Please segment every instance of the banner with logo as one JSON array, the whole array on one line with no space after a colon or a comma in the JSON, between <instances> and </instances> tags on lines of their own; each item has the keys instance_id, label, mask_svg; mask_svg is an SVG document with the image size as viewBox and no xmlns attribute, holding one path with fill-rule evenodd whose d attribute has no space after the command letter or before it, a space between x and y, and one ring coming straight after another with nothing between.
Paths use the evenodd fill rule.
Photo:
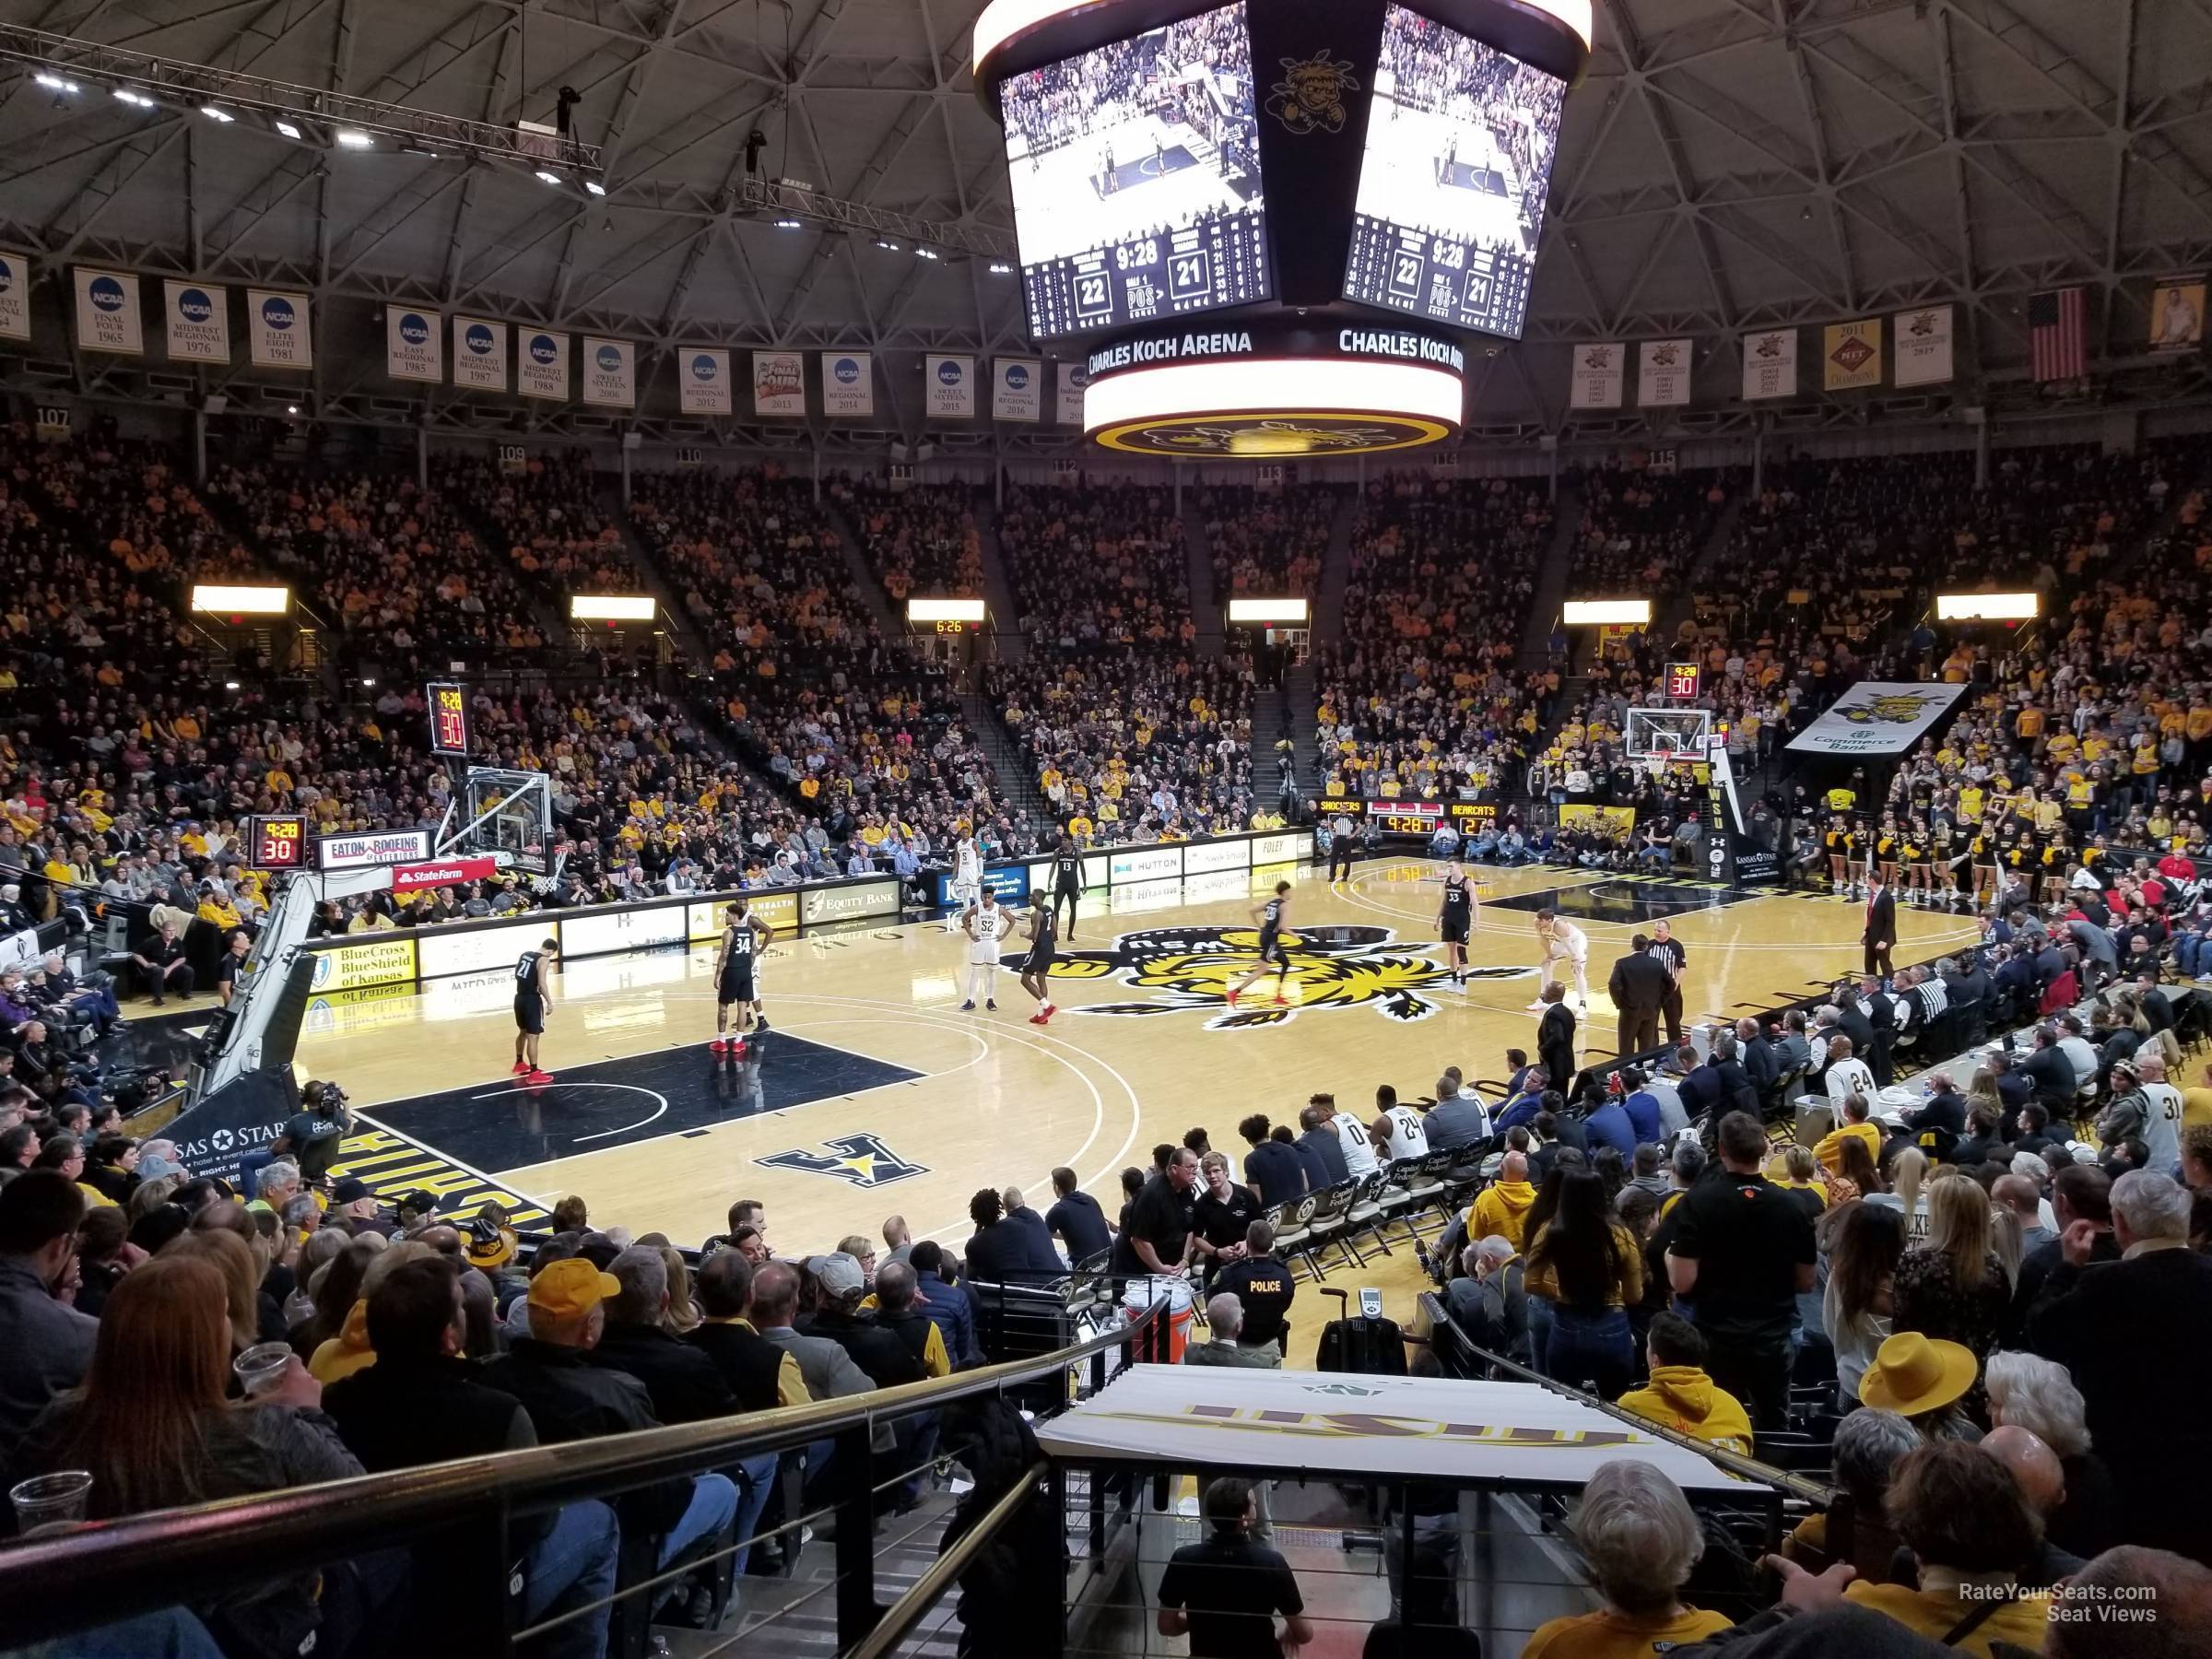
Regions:
<instances>
[{"instance_id":1,"label":"banner with logo","mask_svg":"<svg viewBox=\"0 0 2212 1659\"><path fill-rule=\"evenodd\" d=\"M1694 359L1691 340L1682 338L1642 342L1640 348L1638 406L1685 406L1690 403L1690 388Z\"/></svg>"},{"instance_id":2,"label":"banner with logo","mask_svg":"<svg viewBox=\"0 0 2212 1659\"><path fill-rule=\"evenodd\" d=\"M1593 829L1607 834L1625 836L1633 832L1637 815L1634 806L1583 804L1565 804L1559 808L1559 823L1561 828Z\"/></svg>"},{"instance_id":3,"label":"banner with logo","mask_svg":"<svg viewBox=\"0 0 2212 1659\"><path fill-rule=\"evenodd\" d=\"M457 315L452 319L453 348L453 381L455 387L506 392L508 383L508 324L483 318Z\"/></svg>"},{"instance_id":4,"label":"banner with logo","mask_svg":"<svg viewBox=\"0 0 2212 1659\"><path fill-rule=\"evenodd\" d=\"M167 351L170 360L228 364L230 359L227 289L218 285L170 279L164 282L164 302Z\"/></svg>"},{"instance_id":5,"label":"banner with logo","mask_svg":"<svg viewBox=\"0 0 2212 1659\"><path fill-rule=\"evenodd\" d=\"M1571 385L1571 406L1575 408L1618 409L1623 402L1625 347L1620 343L1585 344L1575 348Z\"/></svg>"},{"instance_id":6,"label":"banner with logo","mask_svg":"<svg viewBox=\"0 0 2212 1659\"><path fill-rule=\"evenodd\" d=\"M29 256L14 250L0 249L0 337L27 340L30 337L29 302L31 265Z\"/></svg>"},{"instance_id":7,"label":"banner with logo","mask_svg":"<svg viewBox=\"0 0 2212 1659\"><path fill-rule=\"evenodd\" d=\"M1798 336L1794 328L1750 333L1743 336L1742 398L1751 400L1794 396L1798 388Z\"/></svg>"},{"instance_id":8,"label":"banner with logo","mask_svg":"<svg viewBox=\"0 0 2212 1659\"><path fill-rule=\"evenodd\" d=\"M1883 381L1882 343L1883 322L1877 318L1826 325L1823 332L1823 387L1830 391L1878 387Z\"/></svg>"},{"instance_id":9,"label":"banner with logo","mask_svg":"<svg viewBox=\"0 0 2212 1659\"><path fill-rule=\"evenodd\" d=\"M871 358L868 352L837 350L821 352L821 359L824 414L834 417L870 417L874 414Z\"/></svg>"},{"instance_id":10,"label":"banner with logo","mask_svg":"<svg viewBox=\"0 0 2212 1659\"><path fill-rule=\"evenodd\" d=\"M386 307L388 375L394 380L441 383L443 378L439 313L397 306Z\"/></svg>"},{"instance_id":11,"label":"banner with logo","mask_svg":"<svg viewBox=\"0 0 2212 1659\"><path fill-rule=\"evenodd\" d=\"M524 397L565 401L570 395L570 335L525 326L522 329L516 366L516 392Z\"/></svg>"},{"instance_id":12,"label":"banner with logo","mask_svg":"<svg viewBox=\"0 0 2212 1659\"><path fill-rule=\"evenodd\" d=\"M1057 420L1059 424L1078 429L1084 427L1084 394L1088 382L1088 370L1079 363L1064 361L1057 364Z\"/></svg>"},{"instance_id":13,"label":"banner with logo","mask_svg":"<svg viewBox=\"0 0 2212 1659\"><path fill-rule=\"evenodd\" d=\"M756 415L802 418L806 411L803 353L757 350L753 354L753 397Z\"/></svg>"},{"instance_id":14,"label":"banner with logo","mask_svg":"<svg viewBox=\"0 0 2212 1659\"><path fill-rule=\"evenodd\" d=\"M312 343L309 296L299 293L251 288L247 289L249 359L254 367L305 371L312 369Z\"/></svg>"},{"instance_id":15,"label":"banner with logo","mask_svg":"<svg viewBox=\"0 0 2212 1659\"><path fill-rule=\"evenodd\" d=\"M677 350L680 411L686 414L728 415L734 412L728 352L724 349L680 346Z\"/></svg>"},{"instance_id":16,"label":"banner with logo","mask_svg":"<svg viewBox=\"0 0 2212 1659\"><path fill-rule=\"evenodd\" d=\"M993 387L993 415L994 419L1030 422L1041 420L1042 365L1035 359L994 359Z\"/></svg>"},{"instance_id":17,"label":"banner with logo","mask_svg":"<svg viewBox=\"0 0 2212 1659\"><path fill-rule=\"evenodd\" d=\"M82 349L126 355L143 355L143 335L137 277L134 275L79 267L74 269L78 347Z\"/></svg>"},{"instance_id":18,"label":"banner with logo","mask_svg":"<svg viewBox=\"0 0 2212 1659\"><path fill-rule=\"evenodd\" d=\"M583 339L582 403L628 409L636 406L635 348L631 342L586 335Z\"/></svg>"},{"instance_id":19,"label":"banner with logo","mask_svg":"<svg viewBox=\"0 0 2212 1659\"><path fill-rule=\"evenodd\" d=\"M2151 298L2148 349L2159 352L2192 350L2203 343L2207 283L2202 275L2165 278L2154 286Z\"/></svg>"},{"instance_id":20,"label":"banner with logo","mask_svg":"<svg viewBox=\"0 0 2212 1659\"><path fill-rule=\"evenodd\" d=\"M1948 382L1954 378L1953 306L1943 304L1899 313L1894 317L1894 385L1900 388Z\"/></svg>"},{"instance_id":21,"label":"banner with logo","mask_svg":"<svg viewBox=\"0 0 2212 1659\"><path fill-rule=\"evenodd\" d=\"M926 418L968 419L976 417L974 358L967 356L929 354L924 357L925 390L924 414Z\"/></svg>"},{"instance_id":22,"label":"banner with logo","mask_svg":"<svg viewBox=\"0 0 2212 1659\"><path fill-rule=\"evenodd\" d=\"M1884 756L1907 752L1953 705L1968 689L1964 685L1908 682L1859 682L1788 744L1789 750L1817 754Z\"/></svg>"}]
</instances>

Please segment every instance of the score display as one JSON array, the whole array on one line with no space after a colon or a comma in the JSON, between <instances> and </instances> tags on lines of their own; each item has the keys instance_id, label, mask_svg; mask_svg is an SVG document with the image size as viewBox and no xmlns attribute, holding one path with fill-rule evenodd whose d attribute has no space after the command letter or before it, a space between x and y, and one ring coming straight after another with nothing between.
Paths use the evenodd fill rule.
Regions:
<instances>
[{"instance_id":1,"label":"score display","mask_svg":"<svg viewBox=\"0 0 2212 1659\"><path fill-rule=\"evenodd\" d=\"M1456 326L1518 339L1524 329L1547 183L1556 153L1566 82L1444 25L1393 4L1386 12L1374 95L1370 111L1343 290L1346 299Z\"/></svg>"},{"instance_id":2,"label":"score display","mask_svg":"<svg viewBox=\"0 0 2212 1659\"><path fill-rule=\"evenodd\" d=\"M1050 338L1258 301L1271 297L1250 42L1244 4L1241 1L1010 77L999 88L1024 294L1031 337Z\"/></svg>"},{"instance_id":3,"label":"score display","mask_svg":"<svg viewBox=\"0 0 2212 1659\"><path fill-rule=\"evenodd\" d=\"M1700 694L1701 674L1700 665L1694 663L1677 663L1667 665L1665 682L1665 694L1668 699L1695 700Z\"/></svg>"},{"instance_id":4,"label":"score display","mask_svg":"<svg viewBox=\"0 0 2212 1659\"><path fill-rule=\"evenodd\" d=\"M465 758L471 752L469 708L466 688L456 682L430 682L427 688L432 752L441 756Z\"/></svg>"},{"instance_id":5,"label":"score display","mask_svg":"<svg viewBox=\"0 0 2212 1659\"><path fill-rule=\"evenodd\" d=\"M255 816L248 818L247 841L252 869L268 872L292 871L304 867L308 838L304 814Z\"/></svg>"}]
</instances>

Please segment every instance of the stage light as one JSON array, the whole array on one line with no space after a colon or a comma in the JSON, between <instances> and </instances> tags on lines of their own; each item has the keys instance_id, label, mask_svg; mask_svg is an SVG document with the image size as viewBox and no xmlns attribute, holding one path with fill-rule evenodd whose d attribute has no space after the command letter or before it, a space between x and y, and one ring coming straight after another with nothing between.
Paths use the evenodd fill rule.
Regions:
<instances>
[{"instance_id":1,"label":"stage light","mask_svg":"<svg viewBox=\"0 0 2212 1659\"><path fill-rule=\"evenodd\" d=\"M881 249L894 252L899 251L899 244L892 240L879 238L876 240L876 246Z\"/></svg>"},{"instance_id":2,"label":"stage light","mask_svg":"<svg viewBox=\"0 0 2212 1659\"><path fill-rule=\"evenodd\" d=\"M1936 596L1937 619L1948 621L2016 621L2035 619L2041 613L2041 596L2037 592L2013 593L1946 594Z\"/></svg>"},{"instance_id":3,"label":"stage light","mask_svg":"<svg viewBox=\"0 0 2212 1659\"><path fill-rule=\"evenodd\" d=\"M155 100L150 97L129 88L115 88L112 94L116 100L139 108L151 109L155 107Z\"/></svg>"},{"instance_id":4,"label":"stage light","mask_svg":"<svg viewBox=\"0 0 2212 1659\"><path fill-rule=\"evenodd\" d=\"M564 182L559 174L543 169L535 171L535 176L542 182L551 185L559 186Z\"/></svg>"},{"instance_id":5,"label":"stage light","mask_svg":"<svg viewBox=\"0 0 2212 1659\"><path fill-rule=\"evenodd\" d=\"M598 181L587 179L582 185L588 194L595 197L604 197L607 194L606 186Z\"/></svg>"},{"instance_id":6,"label":"stage light","mask_svg":"<svg viewBox=\"0 0 2212 1659\"><path fill-rule=\"evenodd\" d=\"M934 250L924 247L918 247L914 251L918 258L927 261L935 262L940 259L940 254Z\"/></svg>"},{"instance_id":7,"label":"stage light","mask_svg":"<svg viewBox=\"0 0 2212 1659\"><path fill-rule=\"evenodd\" d=\"M300 128L289 122L279 120L273 124L279 135L292 140L299 140L303 136Z\"/></svg>"},{"instance_id":8,"label":"stage light","mask_svg":"<svg viewBox=\"0 0 2212 1659\"><path fill-rule=\"evenodd\" d=\"M774 228L784 230L794 230L802 228L802 221L794 218L785 218L774 220Z\"/></svg>"},{"instance_id":9,"label":"stage light","mask_svg":"<svg viewBox=\"0 0 2212 1659\"><path fill-rule=\"evenodd\" d=\"M64 94L76 95L81 90L78 85L59 76L41 71L33 76L37 85Z\"/></svg>"},{"instance_id":10,"label":"stage light","mask_svg":"<svg viewBox=\"0 0 2212 1659\"><path fill-rule=\"evenodd\" d=\"M373 140L368 133L356 129L338 129L335 135L335 141L340 147L354 149L366 149L372 147Z\"/></svg>"},{"instance_id":11,"label":"stage light","mask_svg":"<svg viewBox=\"0 0 2212 1659\"><path fill-rule=\"evenodd\" d=\"M1568 601L1564 607L1564 621L1566 626L1621 626L1648 628L1652 616L1651 601L1639 599L1616 599L1590 601Z\"/></svg>"},{"instance_id":12,"label":"stage light","mask_svg":"<svg viewBox=\"0 0 2212 1659\"><path fill-rule=\"evenodd\" d=\"M229 124L234 123L235 117L228 112L212 105L201 107L200 112L205 116L222 124Z\"/></svg>"}]
</instances>

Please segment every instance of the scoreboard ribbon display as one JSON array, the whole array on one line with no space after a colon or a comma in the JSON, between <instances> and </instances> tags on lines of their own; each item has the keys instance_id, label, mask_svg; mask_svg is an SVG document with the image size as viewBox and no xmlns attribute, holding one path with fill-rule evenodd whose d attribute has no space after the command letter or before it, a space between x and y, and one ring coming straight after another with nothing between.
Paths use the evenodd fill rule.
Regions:
<instances>
[{"instance_id":1,"label":"scoreboard ribbon display","mask_svg":"<svg viewBox=\"0 0 2212 1659\"><path fill-rule=\"evenodd\" d=\"M427 686L432 751L441 756L465 758L471 752L469 708L465 688L458 683L432 682Z\"/></svg>"}]
</instances>

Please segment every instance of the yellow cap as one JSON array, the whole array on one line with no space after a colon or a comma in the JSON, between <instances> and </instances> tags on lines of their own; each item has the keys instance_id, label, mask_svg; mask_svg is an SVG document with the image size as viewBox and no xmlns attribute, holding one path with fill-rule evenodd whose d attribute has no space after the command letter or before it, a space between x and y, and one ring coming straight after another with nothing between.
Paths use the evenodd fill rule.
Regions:
<instances>
[{"instance_id":1,"label":"yellow cap","mask_svg":"<svg viewBox=\"0 0 2212 1659\"><path fill-rule=\"evenodd\" d=\"M558 1319L579 1316L620 1291L620 1281L596 1268L590 1261L581 1257L570 1257L553 1263L537 1273L531 1281L527 1296L528 1306Z\"/></svg>"}]
</instances>

